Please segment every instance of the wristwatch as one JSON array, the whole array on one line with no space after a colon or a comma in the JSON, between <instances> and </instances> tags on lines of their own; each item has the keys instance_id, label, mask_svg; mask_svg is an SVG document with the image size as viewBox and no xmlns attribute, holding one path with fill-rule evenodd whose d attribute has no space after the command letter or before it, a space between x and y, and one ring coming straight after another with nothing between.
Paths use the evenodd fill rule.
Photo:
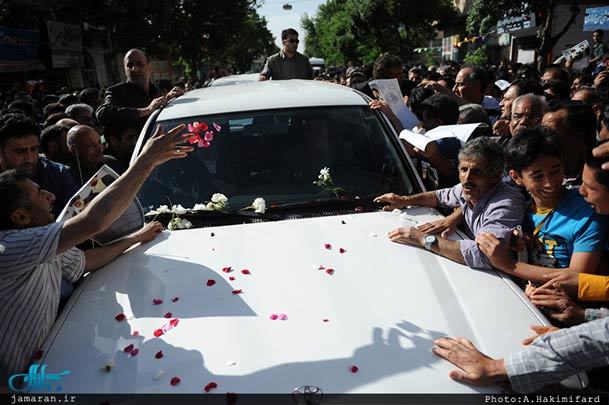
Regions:
<instances>
[{"instance_id":1,"label":"wristwatch","mask_svg":"<svg viewBox=\"0 0 609 405\"><path fill-rule=\"evenodd\" d=\"M431 251L433 245L437 243L437 239L435 235L426 235L424 239L424 243L425 249Z\"/></svg>"}]
</instances>

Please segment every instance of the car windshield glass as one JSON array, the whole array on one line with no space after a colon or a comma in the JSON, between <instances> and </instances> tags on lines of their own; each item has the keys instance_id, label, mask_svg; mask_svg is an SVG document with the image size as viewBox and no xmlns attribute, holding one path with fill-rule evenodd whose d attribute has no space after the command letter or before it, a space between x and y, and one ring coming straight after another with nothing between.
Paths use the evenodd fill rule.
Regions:
<instances>
[{"instance_id":1,"label":"car windshield glass","mask_svg":"<svg viewBox=\"0 0 609 405\"><path fill-rule=\"evenodd\" d=\"M195 151L185 158L168 162L154 169L138 195L145 212L162 205L179 204L187 209L209 201L214 193L224 194L228 199L228 211L239 210L252 205L253 200L259 197L265 199L267 210L289 204L295 204L330 199L368 199L386 192L409 194L413 191L413 184L388 134L376 115L366 107L326 107L320 108L272 110L209 116L197 116L184 119L158 122L166 131L180 124L190 124L200 138L194 145ZM323 184L315 184L324 168L328 169L329 176Z\"/></svg>"}]
</instances>

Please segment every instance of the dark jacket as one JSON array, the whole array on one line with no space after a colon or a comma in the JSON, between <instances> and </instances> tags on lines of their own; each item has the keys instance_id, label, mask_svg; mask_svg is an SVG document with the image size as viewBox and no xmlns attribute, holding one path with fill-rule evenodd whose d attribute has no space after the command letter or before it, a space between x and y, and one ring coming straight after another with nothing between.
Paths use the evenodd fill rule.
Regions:
<instances>
[{"instance_id":1,"label":"dark jacket","mask_svg":"<svg viewBox=\"0 0 609 405\"><path fill-rule=\"evenodd\" d=\"M55 195L55 201L53 205L53 213L57 216L63 209L71 197L78 191L78 187L69 172L69 168L63 164L52 161L44 157L39 157L36 168L36 174L32 180L38 184L43 190L47 190Z\"/></svg>"},{"instance_id":2,"label":"dark jacket","mask_svg":"<svg viewBox=\"0 0 609 405\"><path fill-rule=\"evenodd\" d=\"M106 126L124 126L137 128L138 132L144 125L148 117L139 118L137 109L147 107L153 99L159 97L159 90L150 82L148 95L138 86L130 82L126 81L110 87L106 90L103 104L99 106L96 112L97 118L101 125Z\"/></svg>"}]
</instances>

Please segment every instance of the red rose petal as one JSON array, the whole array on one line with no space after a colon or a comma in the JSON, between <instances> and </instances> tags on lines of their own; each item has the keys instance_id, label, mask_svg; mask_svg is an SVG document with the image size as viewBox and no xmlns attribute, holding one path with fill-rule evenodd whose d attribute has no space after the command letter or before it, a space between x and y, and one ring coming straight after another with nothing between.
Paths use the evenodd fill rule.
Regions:
<instances>
[{"instance_id":1,"label":"red rose petal","mask_svg":"<svg viewBox=\"0 0 609 405\"><path fill-rule=\"evenodd\" d=\"M330 268L326 269L325 272L329 275L333 275L334 273L334 269Z\"/></svg>"},{"instance_id":2,"label":"red rose petal","mask_svg":"<svg viewBox=\"0 0 609 405\"><path fill-rule=\"evenodd\" d=\"M217 388L217 383L213 382L210 382L204 387L204 391L207 392L211 391L213 389Z\"/></svg>"},{"instance_id":3,"label":"red rose petal","mask_svg":"<svg viewBox=\"0 0 609 405\"><path fill-rule=\"evenodd\" d=\"M276 314L271 314L269 317L269 319L273 320L277 320L279 316Z\"/></svg>"},{"instance_id":4,"label":"red rose petal","mask_svg":"<svg viewBox=\"0 0 609 405\"><path fill-rule=\"evenodd\" d=\"M325 270L325 267L322 265L321 264L318 268L318 270Z\"/></svg>"},{"instance_id":5,"label":"red rose petal","mask_svg":"<svg viewBox=\"0 0 609 405\"><path fill-rule=\"evenodd\" d=\"M155 358L158 359L162 358L163 357L163 353L162 351L158 351L155 355Z\"/></svg>"},{"instance_id":6,"label":"red rose petal","mask_svg":"<svg viewBox=\"0 0 609 405\"><path fill-rule=\"evenodd\" d=\"M164 318L170 318L172 317L172 313L171 312L167 312L164 316Z\"/></svg>"},{"instance_id":7,"label":"red rose petal","mask_svg":"<svg viewBox=\"0 0 609 405\"><path fill-rule=\"evenodd\" d=\"M155 337L159 337L163 335L164 333L162 329L156 329L153 334L154 334Z\"/></svg>"},{"instance_id":8,"label":"red rose petal","mask_svg":"<svg viewBox=\"0 0 609 405\"><path fill-rule=\"evenodd\" d=\"M159 305L163 303L163 300L159 298L155 298L154 300L153 298L153 304L155 305Z\"/></svg>"},{"instance_id":9,"label":"red rose petal","mask_svg":"<svg viewBox=\"0 0 609 405\"><path fill-rule=\"evenodd\" d=\"M248 269L244 269L240 272L245 275L250 275L251 273Z\"/></svg>"},{"instance_id":10,"label":"red rose petal","mask_svg":"<svg viewBox=\"0 0 609 405\"><path fill-rule=\"evenodd\" d=\"M322 321L327 323L328 321L329 323L329 319L325 318L323 319L322 320Z\"/></svg>"},{"instance_id":11,"label":"red rose petal","mask_svg":"<svg viewBox=\"0 0 609 405\"><path fill-rule=\"evenodd\" d=\"M132 356L136 356L139 352L139 349L135 348L134 349L130 351L130 355Z\"/></svg>"},{"instance_id":12,"label":"red rose petal","mask_svg":"<svg viewBox=\"0 0 609 405\"><path fill-rule=\"evenodd\" d=\"M125 314L121 313L120 313L115 316L116 321L120 322L125 320L126 318Z\"/></svg>"},{"instance_id":13,"label":"red rose petal","mask_svg":"<svg viewBox=\"0 0 609 405\"><path fill-rule=\"evenodd\" d=\"M173 297L172 300L173 303L177 302L179 299L179 297L175 296L177 297Z\"/></svg>"},{"instance_id":14,"label":"red rose petal","mask_svg":"<svg viewBox=\"0 0 609 405\"><path fill-rule=\"evenodd\" d=\"M324 245L325 249L329 250L333 249L332 248L331 244L327 243L325 244Z\"/></svg>"},{"instance_id":15,"label":"red rose petal","mask_svg":"<svg viewBox=\"0 0 609 405\"><path fill-rule=\"evenodd\" d=\"M349 371L350 369L351 373L357 373L359 369L357 366L353 365L351 367L350 365Z\"/></svg>"},{"instance_id":16,"label":"red rose petal","mask_svg":"<svg viewBox=\"0 0 609 405\"><path fill-rule=\"evenodd\" d=\"M339 251L339 253L343 254L344 253L347 251L343 248L340 248Z\"/></svg>"},{"instance_id":17,"label":"red rose petal","mask_svg":"<svg viewBox=\"0 0 609 405\"><path fill-rule=\"evenodd\" d=\"M233 295L237 295L242 293L242 290L240 289L235 289L237 290L233 290L232 293Z\"/></svg>"},{"instance_id":18,"label":"red rose petal","mask_svg":"<svg viewBox=\"0 0 609 405\"><path fill-rule=\"evenodd\" d=\"M225 273L229 273L233 270L232 269L229 265L229 267L225 267L221 270Z\"/></svg>"},{"instance_id":19,"label":"red rose petal","mask_svg":"<svg viewBox=\"0 0 609 405\"><path fill-rule=\"evenodd\" d=\"M178 325L179 321L179 319L175 318L177 319L174 319L170 320L169 324L174 327L176 327Z\"/></svg>"},{"instance_id":20,"label":"red rose petal","mask_svg":"<svg viewBox=\"0 0 609 405\"><path fill-rule=\"evenodd\" d=\"M229 278L230 281L235 281L235 277L231 276Z\"/></svg>"},{"instance_id":21,"label":"red rose petal","mask_svg":"<svg viewBox=\"0 0 609 405\"><path fill-rule=\"evenodd\" d=\"M173 387L174 386L178 385L181 381L182 380L178 377L173 377L172 379L171 377L170 383Z\"/></svg>"},{"instance_id":22,"label":"red rose petal","mask_svg":"<svg viewBox=\"0 0 609 405\"><path fill-rule=\"evenodd\" d=\"M139 331L133 331L132 334L134 336L139 336Z\"/></svg>"},{"instance_id":23,"label":"red rose petal","mask_svg":"<svg viewBox=\"0 0 609 405\"><path fill-rule=\"evenodd\" d=\"M212 279L208 279L206 284L208 285L206 286L212 286L216 284L216 281Z\"/></svg>"},{"instance_id":24,"label":"red rose petal","mask_svg":"<svg viewBox=\"0 0 609 405\"><path fill-rule=\"evenodd\" d=\"M43 350L38 350L33 354L32 359L37 361L38 360L42 359L44 352Z\"/></svg>"},{"instance_id":25,"label":"red rose petal","mask_svg":"<svg viewBox=\"0 0 609 405\"><path fill-rule=\"evenodd\" d=\"M134 347L134 345L132 344L130 344L124 348L123 351L127 353L131 353L133 351Z\"/></svg>"}]
</instances>

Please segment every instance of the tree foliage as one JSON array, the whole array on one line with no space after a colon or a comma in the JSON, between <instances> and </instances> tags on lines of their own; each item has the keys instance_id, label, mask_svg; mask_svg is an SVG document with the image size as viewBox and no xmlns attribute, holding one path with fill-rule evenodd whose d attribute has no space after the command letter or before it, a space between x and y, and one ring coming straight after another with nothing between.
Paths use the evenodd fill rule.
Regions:
<instances>
[{"instance_id":1,"label":"tree foliage","mask_svg":"<svg viewBox=\"0 0 609 405\"><path fill-rule=\"evenodd\" d=\"M96 25L104 25L111 28L116 47L123 50L135 47L144 48L151 54L161 59L173 58L183 60L194 73L202 62L231 66L238 71L247 71L256 57L274 52L276 48L272 35L266 26L266 20L257 14L258 0L106 0L0 0L0 25L18 28L31 28L44 30L46 19L76 24L85 22Z\"/></svg>"},{"instance_id":2,"label":"tree foliage","mask_svg":"<svg viewBox=\"0 0 609 405\"><path fill-rule=\"evenodd\" d=\"M330 0L320 6L315 17L304 16L301 23L305 31L306 42L305 53L310 56L324 57L329 64L343 64L350 60L370 63L382 52L389 52L397 54L404 58L410 57L414 48L424 45L426 41L434 37L436 30L456 14L451 0L430 0L422 2L417 0Z\"/></svg>"}]
</instances>

